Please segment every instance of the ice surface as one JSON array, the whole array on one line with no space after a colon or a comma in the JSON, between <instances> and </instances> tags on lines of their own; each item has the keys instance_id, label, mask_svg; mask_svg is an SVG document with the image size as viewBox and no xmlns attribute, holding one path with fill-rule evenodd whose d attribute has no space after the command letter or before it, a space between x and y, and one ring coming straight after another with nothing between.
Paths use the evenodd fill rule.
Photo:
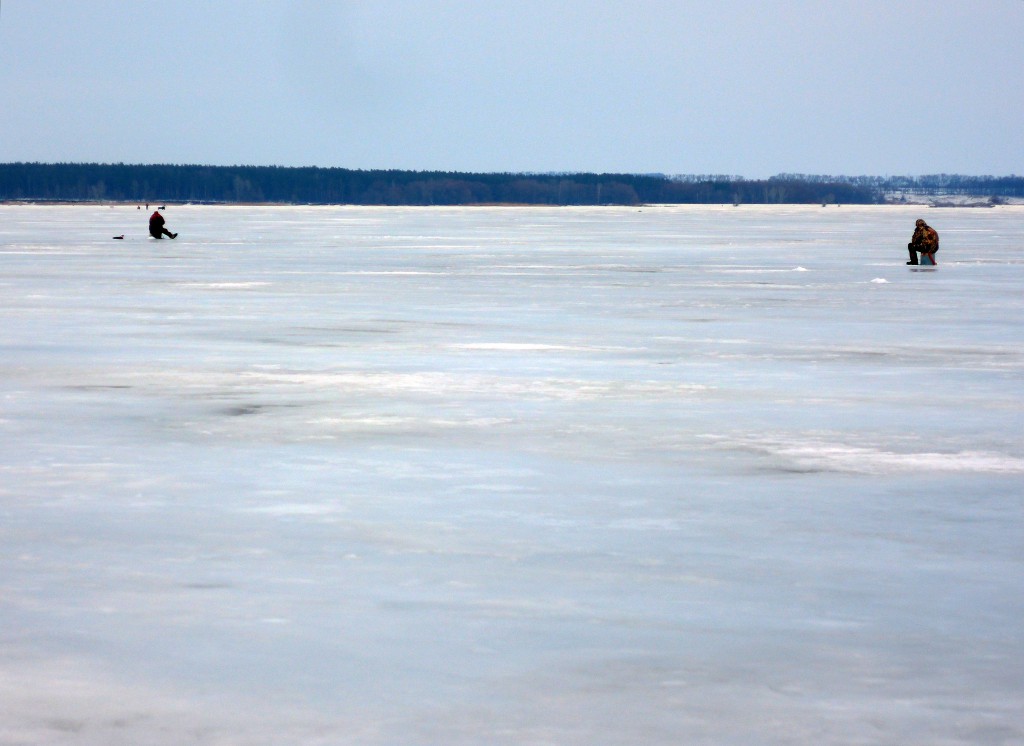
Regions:
<instances>
[{"instance_id":1,"label":"ice surface","mask_svg":"<svg viewBox=\"0 0 1024 746\"><path fill-rule=\"evenodd\" d=\"M145 238L147 213L132 206L0 206L0 742L7 744L1004 744L1024 742L1024 586L1022 582L1024 208L924 210L898 207L370 208L168 206L164 213L177 241ZM912 272L904 250L917 217L925 217L943 237L937 272Z\"/></svg>"}]
</instances>

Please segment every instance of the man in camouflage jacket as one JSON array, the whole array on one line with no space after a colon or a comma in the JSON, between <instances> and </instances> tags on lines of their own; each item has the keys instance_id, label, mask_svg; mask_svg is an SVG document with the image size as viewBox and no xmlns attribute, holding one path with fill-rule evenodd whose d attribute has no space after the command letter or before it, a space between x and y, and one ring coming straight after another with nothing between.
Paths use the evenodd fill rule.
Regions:
<instances>
[{"instance_id":1,"label":"man in camouflage jacket","mask_svg":"<svg viewBox=\"0 0 1024 746\"><path fill-rule=\"evenodd\" d=\"M934 265L934 254L939 250L939 237L937 231L926 224L924 220L918 219L915 225L915 229L911 241L908 245L910 260L906 263L913 266L918 264L918 252L929 257Z\"/></svg>"}]
</instances>

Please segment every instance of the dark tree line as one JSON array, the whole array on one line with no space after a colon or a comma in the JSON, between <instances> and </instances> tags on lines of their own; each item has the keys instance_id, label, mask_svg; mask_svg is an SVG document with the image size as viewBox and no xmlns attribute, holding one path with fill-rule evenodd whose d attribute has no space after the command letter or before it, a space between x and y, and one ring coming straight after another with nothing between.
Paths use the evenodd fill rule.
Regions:
<instances>
[{"instance_id":1,"label":"dark tree line","mask_svg":"<svg viewBox=\"0 0 1024 746\"><path fill-rule=\"evenodd\" d=\"M688 176L571 173L563 174L427 172L392 170L361 170L311 167L12 163L0 164L0 200L109 201L135 202L254 203L393 205L454 205L504 203L552 205L747 203L759 204L878 203L894 191L912 194L1024 196L1024 177L938 175L913 177L823 176L784 174L761 181L726 175Z\"/></svg>"},{"instance_id":2,"label":"dark tree line","mask_svg":"<svg viewBox=\"0 0 1024 746\"><path fill-rule=\"evenodd\" d=\"M254 203L393 205L454 205L500 203L555 205L579 205L663 203L871 203L879 201L877 187L834 179L818 180L795 177L778 177L766 180L747 180L731 176L683 176L573 173L560 174L426 172L394 170L361 170L311 167L9 163L0 165L0 200L111 201L135 202Z\"/></svg>"}]
</instances>

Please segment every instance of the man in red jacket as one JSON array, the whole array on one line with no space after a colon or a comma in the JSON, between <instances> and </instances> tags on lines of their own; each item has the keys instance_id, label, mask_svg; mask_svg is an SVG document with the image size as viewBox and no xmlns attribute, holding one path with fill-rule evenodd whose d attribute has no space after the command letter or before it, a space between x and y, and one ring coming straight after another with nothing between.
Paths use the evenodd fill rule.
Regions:
<instances>
[{"instance_id":1,"label":"man in red jacket","mask_svg":"<svg viewBox=\"0 0 1024 746\"><path fill-rule=\"evenodd\" d=\"M160 240L164 234L173 239L177 237L177 233L172 233L164 227L165 221L163 217L158 211L154 211L149 220L149 231L151 236Z\"/></svg>"}]
</instances>

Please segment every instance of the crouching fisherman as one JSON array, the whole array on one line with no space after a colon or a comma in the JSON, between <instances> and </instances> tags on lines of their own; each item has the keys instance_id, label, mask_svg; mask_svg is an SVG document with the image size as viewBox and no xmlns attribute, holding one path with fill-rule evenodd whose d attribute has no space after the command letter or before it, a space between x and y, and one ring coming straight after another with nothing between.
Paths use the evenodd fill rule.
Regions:
<instances>
[{"instance_id":1,"label":"crouching fisherman","mask_svg":"<svg viewBox=\"0 0 1024 746\"><path fill-rule=\"evenodd\" d=\"M177 237L177 233L172 233L164 227L165 220L159 211L154 211L149 220L149 231L151 236L157 239L161 239L165 234L173 239Z\"/></svg>"},{"instance_id":2,"label":"crouching fisherman","mask_svg":"<svg viewBox=\"0 0 1024 746\"><path fill-rule=\"evenodd\" d=\"M919 265L917 253L921 254L921 264L928 264L935 265L935 254L939 248L939 237L937 231L927 225L923 219L917 219L911 242L908 245L910 260L907 265Z\"/></svg>"}]
</instances>

